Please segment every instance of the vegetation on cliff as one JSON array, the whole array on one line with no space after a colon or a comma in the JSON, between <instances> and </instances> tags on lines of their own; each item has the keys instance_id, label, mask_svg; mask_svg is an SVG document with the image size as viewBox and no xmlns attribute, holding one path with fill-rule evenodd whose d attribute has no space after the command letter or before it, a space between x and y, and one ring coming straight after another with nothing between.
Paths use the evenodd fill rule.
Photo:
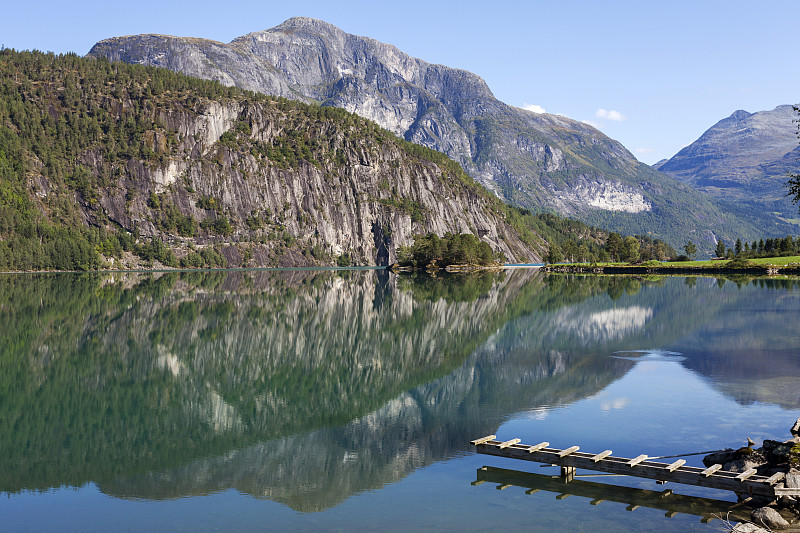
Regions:
<instances>
[{"instance_id":1,"label":"vegetation on cliff","mask_svg":"<svg viewBox=\"0 0 800 533\"><path fill-rule=\"evenodd\" d=\"M380 264L395 247L410 243L414 234L470 233L491 244L491 256L505 253L509 260L542 257L549 242L594 235L599 230L553 215L537 215L505 204L471 179L457 163L436 151L405 141L367 120L337 108L315 106L236 89L157 68L78 57L2 49L0 61L0 270L86 270L106 268L273 266L304 264ZM336 231L348 238L347 244L331 243ZM367 227L352 232L355 222Z\"/></svg>"}]
</instances>

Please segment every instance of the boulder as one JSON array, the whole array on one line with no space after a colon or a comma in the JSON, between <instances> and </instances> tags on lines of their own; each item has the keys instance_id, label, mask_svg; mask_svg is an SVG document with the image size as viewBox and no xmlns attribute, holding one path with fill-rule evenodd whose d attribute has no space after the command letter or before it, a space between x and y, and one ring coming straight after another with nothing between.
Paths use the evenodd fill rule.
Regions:
<instances>
[{"instance_id":1,"label":"boulder","mask_svg":"<svg viewBox=\"0 0 800 533\"><path fill-rule=\"evenodd\" d=\"M766 465L768 461L765 453L760 450L749 448L742 448L735 451L733 459L723 463L723 470L731 472L744 472L752 468L757 468L761 466Z\"/></svg>"},{"instance_id":2,"label":"boulder","mask_svg":"<svg viewBox=\"0 0 800 533\"><path fill-rule=\"evenodd\" d=\"M785 488L800 488L800 470L792 468L787 474L785 478Z\"/></svg>"},{"instance_id":3,"label":"boulder","mask_svg":"<svg viewBox=\"0 0 800 533\"><path fill-rule=\"evenodd\" d=\"M703 458L703 463L707 468L715 464L724 464L732 461L737 458L737 451L730 448L725 449L708 455Z\"/></svg>"},{"instance_id":4,"label":"boulder","mask_svg":"<svg viewBox=\"0 0 800 533\"><path fill-rule=\"evenodd\" d=\"M794 424L790 431L792 435L796 437L800 436L800 418L798 418L798 419Z\"/></svg>"},{"instance_id":5,"label":"boulder","mask_svg":"<svg viewBox=\"0 0 800 533\"><path fill-rule=\"evenodd\" d=\"M770 507L762 507L753 511L751 517L753 522L757 525L763 526L769 529L774 530L785 529L789 527L789 522L782 517L778 511Z\"/></svg>"},{"instance_id":6,"label":"boulder","mask_svg":"<svg viewBox=\"0 0 800 533\"><path fill-rule=\"evenodd\" d=\"M742 522L735 525L731 531L731 533L769 533L769 531L763 528L752 523L748 523Z\"/></svg>"},{"instance_id":7,"label":"boulder","mask_svg":"<svg viewBox=\"0 0 800 533\"><path fill-rule=\"evenodd\" d=\"M794 444L793 442L782 442L770 440L765 440L762 448L765 454L772 463L786 463L788 460L790 451Z\"/></svg>"}]
</instances>

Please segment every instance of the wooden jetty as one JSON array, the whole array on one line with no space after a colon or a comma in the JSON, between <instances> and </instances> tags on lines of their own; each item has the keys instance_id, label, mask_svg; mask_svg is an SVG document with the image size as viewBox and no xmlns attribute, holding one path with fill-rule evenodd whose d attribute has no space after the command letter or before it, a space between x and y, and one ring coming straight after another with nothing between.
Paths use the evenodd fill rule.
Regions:
<instances>
[{"instance_id":1,"label":"wooden jetty","mask_svg":"<svg viewBox=\"0 0 800 533\"><path fill-rule=\"evenodd\" d=\"M590 504L595 506L605 502L623 503L630 512L640 507L664 510L666 517L674 517L677 513L699 516L704 524L718 518L730 521L750 521L752 509L746 502L740 503L676 494L671 490L656 491L581 480L574 480L566 483L562 477L516 471L488 466L477 469L476 479L472 484L494 483L499 491L514 486L526 489L525 494L535 494L541 491L556 493L558 501L572 495L590 500Z\"/></svg>"},{"instance_id":2,"label":"wooden jetty","mask_svg":"<svg viewBox=\"0 0 800 533\"><path fill-rule=\"evenodd\" d=\"M740 495L755 496L773 499L783 495L790 496L800 496L800 489L786 488L782 481L785 475L781 473L768 477L757 475L755 468L742 473L729 472L721 470L722 465L713 465L708 468L685 466L686 461L681 459L670 463L650 461L646 455L630 458L614 457L610 449L596 454L579 451L578 445L563 449L549 448L549 443L545 442L534 445L521 444L520 439L497 441L495 434L471 441L476 447L478 453L537 462L561 467L561 475L569 481L574 478L576 468L623 475L653 479L660 483L672 482L733 491Z\"/></svg>"}]
</instances>

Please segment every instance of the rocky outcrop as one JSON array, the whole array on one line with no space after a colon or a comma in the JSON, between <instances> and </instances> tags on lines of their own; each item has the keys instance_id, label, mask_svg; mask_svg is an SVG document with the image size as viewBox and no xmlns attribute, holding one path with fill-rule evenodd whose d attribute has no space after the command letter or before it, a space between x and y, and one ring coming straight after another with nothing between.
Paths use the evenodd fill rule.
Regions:
<instances>
[{"instance_id":1,"label":"rocky outcrop","mask_svg":"<svg viewBox=\"0 0 800 533\"><path fill-rule=\"evenodd\" d=\"M709 128L701 137L668 160L655 165L657 169L715 197L740 202L748 202L761 207L764 211L775 211L790 219L796 218L797 209L786 196L787 173L800 171L800 147L798 143L796 121L798 117L791 105L781 105L772 110L753 113L740 110Z\"/></svg>"},{"instance_id":2,"label":"rocky outcrop","mask_svg":"<svg viewBox=\"0 0 800 533\"><path fill-rule=\"evenodd\" d=\"M761 476L783 475L783 480L778 486L789 488L800 488L800 437L796 436L784 442L769 440L765 440L761 448L754 448L754 442L748 438L748 445L737 450L727 449L707 455L703 459L703 464L708 467L715 465L722 465L722 470L741 473L753 469ZM790 523L779 511L796 523L800 509L800 502L796 496L782 496L774 502L765 501L761 503L763 507L755 509L752 514L752 522L759 527L765 527L769 530L776 530L788 528ZM745 531L746 528L734 528L733 531ZM743 499L748 495L739 495ZM800 424L800 419L794 425Z\"/></svg>"},{"instance_id":3,"label":"rocky outcrop","mask_svg":"<svg viewBox=\"0 0 800 533\"><path fill-rule=\"evenodd\" d=\"M470 72L429 63L406 54L391 45L368 38L351 35L321 20L297 17L271 29L247 34L227 44L202 39L155 35L116 37L100 41L91 49L89 56L168 68L187 74L273 95L345 109L372 120L409 141L443 152L458 162L475 179L507 201L526 208L548 208L612 230L658 236L676 247L691 239L710 250L715 243L709 231L720 226L733 230L731 214L691 189L637 161L627 149L591 126L559 115L539 114L513 107L497 100L482 78ZM756 227L748 224L742 235L756 234ZM734 226L745 223L737 218Z\"/></svg>"},{"instance_id":4,"label":"rocky outcrop","mask_svg":"<svg viewBox=\"0 0 800 533\"><path fill-rule=\"evenodd\" d=\"M104 218L142 237L165 239L181 258L195 246L215 246L222 249L230 266L258 266L333 263L340 255L359 265L386 265L395 262L397 247L412 244L414 234L474 233L494 249L513 261L538 262L542 251L523 241L504 219L499 202L484 191L431 160L408 153L401 141L376 129L373 124L347 115L310 115L306 106L266 99L256 102L210 100L153 109L153 140L169 137L179 140L171 147L153 146L161 159L149 162L128 161L127 172L116 185L100 189L98 199ZM175 230L164 229L163 220L174 209L181 215L209 228L195 236L182 236ZM90 168L103 162L86 153L83 163ZM225 221L222 232L214 225L221 220ZM87 218L99 216L87 209Z\"/></svg>"}]
</instances>

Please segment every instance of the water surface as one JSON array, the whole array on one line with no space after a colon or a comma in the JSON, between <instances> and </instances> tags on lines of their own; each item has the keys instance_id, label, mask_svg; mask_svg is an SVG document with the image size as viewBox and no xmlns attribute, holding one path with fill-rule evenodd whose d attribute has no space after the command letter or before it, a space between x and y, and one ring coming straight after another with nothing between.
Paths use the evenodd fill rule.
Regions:
<instances>
[{"instance_id":1,"label":"water surface","mask_svg":"<svg viewBox=\"0 0 800 533\"><path fill-rule=\"evenodd\" d=\"M530 268L501 273L440 278L396 276L384 271L245 271L204 273L15 275L0 277L0 503L5 531L256 531L423 530L474 531L509 527L535 531L719 531L719 523L705 524L687 507L668 519L664 510L641 506L630 512L622 498L644 498L613 486L659 491L666 487L635 478L580 478L582 495L557 495L548 484L553 468L475 454L468 441L489 434L597 452L610 448L619 456L657 456L742 446L746 438L784 440L800 412L800 337L795 332L800 309L800 283L789 280L642 279L617 277L545 275ZM733 493L669 485L677 493L733 502Z\"/></svg>"}]
</instances>

